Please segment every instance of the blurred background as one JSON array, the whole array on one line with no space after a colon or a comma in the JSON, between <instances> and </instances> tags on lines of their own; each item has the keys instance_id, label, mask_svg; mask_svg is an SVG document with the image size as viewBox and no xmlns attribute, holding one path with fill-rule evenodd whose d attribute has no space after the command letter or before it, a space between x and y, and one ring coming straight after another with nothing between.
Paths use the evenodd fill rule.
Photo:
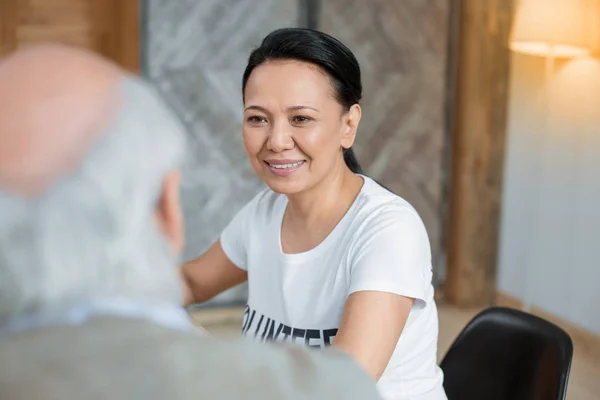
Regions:
<instances>
[{"instance_id":1,"label":"blurred background","mask_svg":"<svg viewBox=\"0 0 600 400\"><path fill-rule=\"evenodd\" d=\"M356 144L357 153L368 174L416 206L429 231L434 261L434 282L440 307L440 357L461 328L479 309L495 304L522 309L551 320L567 330L575 340L575 356L569 396L575 399L600 399L600 261L600 19L600 0L97 0L0 0L0 56L33 43L56 41L92 49L154 82L188 126L191 140L182 183L187 235L186 260L201 254L217 238L229 219L262 187L246 160L241 137L241 77L250 51L273 29L290 25L320 29L340 39L356 54L364 75L363 117ZM244 284L199 307L195 317L211 331L225 333L239 333L241 312L247 293Z\"/></svg>"}]
</instances>

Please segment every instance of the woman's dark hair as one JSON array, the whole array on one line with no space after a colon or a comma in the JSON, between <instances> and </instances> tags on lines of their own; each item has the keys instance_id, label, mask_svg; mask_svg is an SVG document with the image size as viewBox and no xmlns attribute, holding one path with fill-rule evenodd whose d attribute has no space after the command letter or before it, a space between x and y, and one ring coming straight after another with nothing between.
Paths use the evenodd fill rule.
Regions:
<instances>
[{"instance_id":1,"label":"woman's dark hair","mask_svg":"<svg viewBox=\"0 0 600 400\"><path fill-rule=\"evenodd\" d=\"M269 60L295 60L307 62L316 65L326 72L332 84L336 100L348 111L352 105L358 104L362 96L361 70L358 63L352 52L343 44L331 36L319 31L302 28L283 28L272 32L264 38L260 46L251 52L243 75L242 92L244 94L248 79L254 68ZM352 148L343 150L344 161L351 171L362 175L363 171Z\"/></svg>"}]
</instances>

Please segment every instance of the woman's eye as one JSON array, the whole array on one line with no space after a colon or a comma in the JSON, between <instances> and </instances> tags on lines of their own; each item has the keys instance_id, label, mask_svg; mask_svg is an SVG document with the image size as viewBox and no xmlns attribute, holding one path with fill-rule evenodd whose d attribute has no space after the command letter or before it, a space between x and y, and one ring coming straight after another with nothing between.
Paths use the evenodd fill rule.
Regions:
<instances>
[{"instance_id":1,"label":"woman's eye","mask_svg":"<svg viewBox=\"0 0 600 400\"><path fill-rule=\"evenodd\" d=\"M247 121L252 124L258 124L266 122L266 118L265 118L261 116L251 116L247 118Z\"/></svg>"},{"instance_id":2,"label":"woman's eye","mask_svg":"<svg viewBox=\"0 0 600 400\"><path fill-rule=\"evenodd\" d=\"M309 122L311 119L310 117L302 116L296 116L292 119L294 123L296 123L300 124Z\"/></svg>"}]
</instances>

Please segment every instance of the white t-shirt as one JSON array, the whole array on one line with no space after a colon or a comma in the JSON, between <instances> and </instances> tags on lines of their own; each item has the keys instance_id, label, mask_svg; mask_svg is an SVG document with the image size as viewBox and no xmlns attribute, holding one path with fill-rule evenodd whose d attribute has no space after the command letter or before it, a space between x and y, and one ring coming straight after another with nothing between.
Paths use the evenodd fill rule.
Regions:
<instances>
[{"instance_id":1,"label":"white t-shirt","mask_svg":"<svg viewBox=\"0 0 600 400\"><path fill-rule=\"evenodd\" d=\"M431 254L429 240L423 222L410 204L367 177L363 177L365 182L353 205L331 233L315 248L299 254L287 254L282 251L280 235L283 217L287 204L287 197L266 189L243 207L221 234L221 244L225 253L236 266L248 271L249 297L243 321L242 333L261 341L270 340L294 342L314 347L325 347L331 344L338 330L347 297L352 293L365 290L389 292L415 299L406 324L389 363L377 385L382 397L387 400L446 400L442 386L443 374L437 363L438 317L433 295Z\"/></svg>"}]
</instances>

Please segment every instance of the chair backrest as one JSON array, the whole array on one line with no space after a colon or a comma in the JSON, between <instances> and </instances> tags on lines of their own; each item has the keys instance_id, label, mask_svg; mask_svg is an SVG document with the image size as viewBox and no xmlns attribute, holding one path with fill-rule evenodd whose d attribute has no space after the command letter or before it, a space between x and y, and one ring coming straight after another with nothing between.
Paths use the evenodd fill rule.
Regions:
<instances>
[{"instance_id":1,"label":"chair backrest","mask_svg":"<svg viewBox=\"0 0 600 400\"><path fill-rule=\"evenodd\" d=\"M442 361L441 367L444 372L444 387L449 400L467 400L476 399L499 400L565 400L573 350L573 344L569 335L559 327L545 320L521 311L499 307L491 307L481 312L471 320L455 340Z\"/></svg>"}]
</instances>

